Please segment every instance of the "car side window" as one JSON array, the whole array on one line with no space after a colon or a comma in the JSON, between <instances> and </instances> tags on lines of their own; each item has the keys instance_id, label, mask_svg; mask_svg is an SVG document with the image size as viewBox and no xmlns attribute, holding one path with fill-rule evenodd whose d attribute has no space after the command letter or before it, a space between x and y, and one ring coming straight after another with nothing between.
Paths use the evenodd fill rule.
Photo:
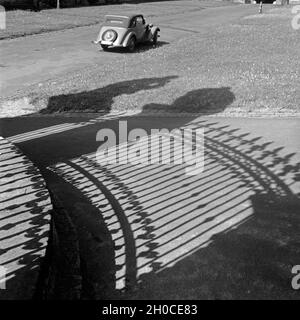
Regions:
<instances>
[{"instance_id":1,"label":"car side window","mask_svg":"<svg viewBox=\"0 0 300 320\"><path fill-rule=\"evenodd\" d=\"M134 18L131 23L131 28L137 27L136 26L136 18Z\"/></svg>"},{"instance_id":2,"label":"car side window","mask_svg":"<svg viewBox=\"0 0 300 320\"><path fill-rule=\"evenodd\" d=\"M144 21L142 17L140 16L136 18L136 20L137 24L142 25Z\"/></svg>"},{"instance_id":3,"label":"car side window","mask_svg":"<svg viewBox=\"0 0 300 320\"><path fill-rule=\"evenodd\" d=\"M134 28L139 25L138 18L134 18L132 21L132 23L131 27Z\"/></svg>"}]
</instances>

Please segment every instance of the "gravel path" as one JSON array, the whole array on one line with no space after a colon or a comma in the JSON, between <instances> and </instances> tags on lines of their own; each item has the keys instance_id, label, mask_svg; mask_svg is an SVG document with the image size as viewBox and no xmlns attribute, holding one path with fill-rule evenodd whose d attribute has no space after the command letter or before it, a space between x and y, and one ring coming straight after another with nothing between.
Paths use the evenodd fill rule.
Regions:
<instances>
[{"instance_id":1,"label":"gravel path","mask_svg":"<svg viewBox=\"0 0 300 320\"><path fill-rule=\"evenodd\" d=\"M134 54L113 50L107 53L99 50L89 43L97 34L98 26L79 28L66 31L7 41L3 52L7 59L2 67L4 78L8 80L2 85L2 102L0 108L0 116L10 116L40 112L109 112L113 111L162 112L184 112L225 115L299 115L299 107L300 91L298 90L300 63L295 57L299 56L300 50L297 31L293 30L290 25L291 13L289 9L266 6L263 15L257 15L257 7L253 5L246 6L240 5L201 9L201 2L198 3L199 10L188 11L181 1L174 9L172 2L164 2L163 10L157 3L144 5L155 12L160 8L162 14L153 17L152 21L162 27L160 42L156 48L145 46L140 48ZM178 13L167 16L163 14L171 8Z\"/></svg>"}]
</instances>

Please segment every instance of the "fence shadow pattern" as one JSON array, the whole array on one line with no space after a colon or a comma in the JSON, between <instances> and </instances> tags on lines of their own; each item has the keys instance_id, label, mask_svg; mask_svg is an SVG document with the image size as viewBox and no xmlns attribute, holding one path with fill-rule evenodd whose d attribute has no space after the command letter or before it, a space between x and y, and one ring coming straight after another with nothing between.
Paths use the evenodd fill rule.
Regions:
<instances>
[{"instance_id":1,"label":"fence shadow pattern","mask_svg":"<svg viewBox=\"0 0 300 320\"><path fill-rule=\"evenodd\" d=\"M252 202L253 197L263 195L266 201L299 200L296 194L300 164L292 161L294 154L282 154L283 148L274 147L272 142L264 142L261 137L256 137L239 129L208 120L202 120L198 118L181 127L190 129L203 128L205 133L205 168L202 174L194 176L185 175L185 165L173 165L157 164L142 166L127 164L112 164L102 165L97 162L95 153L89 154L53 165L50 169L77 188L99 210L113 239L115 254L115 290L134 287L151 273L156 273L173 266L178 262L212 243L216 235L236 228L253 217L254 210ZM145 140L145 153L148 147L149 135Z\"/></svg>"},{"instance_id":2,"label":"fence shadow pattern","mask_svg":"<svg viewBox=\"0 0 300 320\"><path fill-rule=\"evenodd\" d=\"M48 239L48 234L50 226L50 215L51 205L48 193L43 179L36 168L33 165L20 151L9 142L0 138L0 265L5 272L1 277L2 287L7 288L4 290L0 290L0 299L30 299L34 294L42 257L44 257Z\"/></svg>"}]
</instances>

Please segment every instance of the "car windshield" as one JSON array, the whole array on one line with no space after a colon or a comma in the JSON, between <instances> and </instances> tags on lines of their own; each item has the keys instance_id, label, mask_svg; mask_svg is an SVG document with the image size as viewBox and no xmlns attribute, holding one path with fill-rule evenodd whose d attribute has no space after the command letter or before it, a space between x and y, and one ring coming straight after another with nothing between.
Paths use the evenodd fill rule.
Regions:
<instances>
[{"instance_id":1,"label":"car windshield","mask_svg":"<svg viewBox=\"0 0 300 320\"><path fill-rule=\"evenodd\" d=\"M130 18L119 16L107 16L105 19L105 25L118 26L124 27L128 27L129 19Z\"/></svg>"}]
</instances>

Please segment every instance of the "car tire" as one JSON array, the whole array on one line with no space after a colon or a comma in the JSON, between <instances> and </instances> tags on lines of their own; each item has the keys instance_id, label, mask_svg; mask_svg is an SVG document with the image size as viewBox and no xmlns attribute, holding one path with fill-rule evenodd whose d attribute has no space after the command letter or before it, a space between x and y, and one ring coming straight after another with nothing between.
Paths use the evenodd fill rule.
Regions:
<instances>
[{"instance_id":1,"label":"car tire","mask_svg":"<svg viewBox=\"0 0 300 320\"><path fill-rule=\"evenodd\" d=\"M127 47L129 52L134 52L134 51L136 47L136 39L135 37L131 37L128 43L128 46Z\"/></svg>"},{"instance_id":2,"label":"car tire","mask_svg":"<svg viewBox=\"0 0 300 320\"><path fill-rule=\"evenodd\" d=\"M153 36L152 41L153 45L157 45L158 39L158 35L159 37L158 32L159 31L156 31Z\"/></svg>"},{"instance_id":3,"label":"car tire","mask_svg":"<svg viewBox=\"0 0 300 320\"><path fill-rule=\"evenodd\" d=\"M101 46L104 51L108 50L108 45L101 44Z\"/></svg>"}]
</instances>

